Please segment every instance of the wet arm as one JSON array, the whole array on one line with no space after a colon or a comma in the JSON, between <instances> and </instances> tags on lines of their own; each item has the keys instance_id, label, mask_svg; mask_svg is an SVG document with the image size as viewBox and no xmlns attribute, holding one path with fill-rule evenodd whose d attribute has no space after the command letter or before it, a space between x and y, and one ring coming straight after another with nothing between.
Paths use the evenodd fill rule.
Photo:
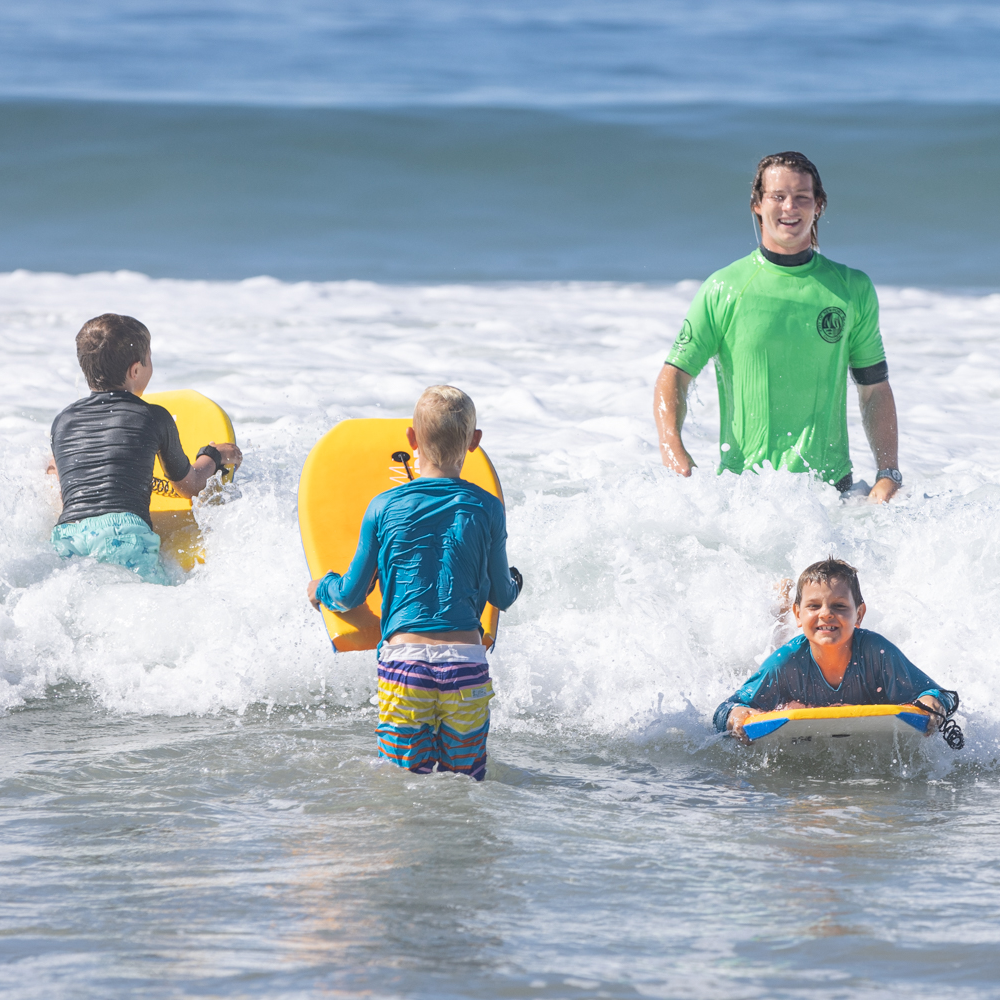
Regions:
<instances>
[{"instance_id":1,"label":"wet arm","mask_svg":"<svg viewBox=\"0 0 1000 1000\"><path fill-rule=\"evenodd\" d=\"M218 471L214 459L208 455L202 455L190 466L186 475L182 479L171 481L175 491L187 499L193 498L204 488L210 478ZM242 454L240 450L235 444L225 443L217 445L212 441L212 446L217 448L222 458L224 465L231 465L238 468L242 460ZM161 464L164 458L161 454Z\"/></svg>"},{"instance_id":2,"label":"wet arm","mask_svg":"<svg viewBox=\"0 0 1000 1000\"><path fill-rule=\"evenodd\" d=\"M654 418L657 428L663 465L684 476L689 476L695 464L683 445L681 431L687 410L687 393L692 377L686 372L672 364L664 364L658 377L654 390Z\"/></svg>"},{"instance_id":3,"label":"wet arm","mask_svg":"<svg viewBox=\"0 0 1000 1000\"><path fill-rule=\"evenodd\" d=\"M875 460L877 469L898 468L898 430L896 409L892 390L888 381L882 381L875 384L858 386L859 401L865 432ZM890 479L882 479L875 484L870 495L873 500L883 502L892 497L899 487Z\"/></svg>"},{"instance_id":4,"label":"wet arm","mask_svg":"<svg viewBox=\"0 0 1000 1000\"><path fill-rule=\"evenodd\" d=\"M715 727L718 732L726 732L728 727L728 721L733 708L738 706L744 707L741 702L735 700L735 694L732 698L728 699L719 705L715 711L713 718L713 722Z\"/></svg>"},{"instance_id":5,"label":"wet arm","mask_svg":"<svg viewBox=\"0 0 1000 1000\"><path fill-rule=\"evenodd\" d=\"M781 696L776 669L772 664L766 663L755 673L732 695L716 709L713 719L716 729L721 732L726 732L730 715L734 708L744 708L750 711L746 714L770 711L774 709L784 700L789 700Z\"/></svg>"},{"instance_id":6,"label":"wet arm","mask_svg":"<svg viewBox=\"0 0 1000 1000\"><path fill-rule=\"evenodd\" d=\"M717 708L713 717L715 728L721 733L741 725L744 717L751 714L772 711L781 705L793 700L787 678L782 682L782 672L796 669L794 662L789 662L789 658L776 660L773 655L732 695ZM731 715L735 726L728 725ZM734 708L741 710L733 715Z\"/></svg>"},{"instance_id":7,"label":"wet arm","mask_svg":"<svg viewBox=\"0 0 1000 1000\"><path fill-rule=\"evenodd\" d=\"M937 699L947 715L951 715L957 708L958 700L956 692L941 688L936 682L897 651L897 654L887 657L884 663L883 683L889 704L914 704L920 699L926 697Z\"/></svg>"},{"instance_id":8,"label":"wet arm","mask_svg":"<svg viewBox=\"0 0 1000 1000\"><path fill-rule=\"evenodd\" d=\"M493 525L493 539L489 555L487 568L490 584L488 601L500 610L507 610L519 596L519 590L510 573L506 553L506 531L502 513L499 522Z\"/></svg>"},{"instance_id":9,"label":"wet arm","mask_svg":"<svg viewBox=\"0 0 1000 1000\"><path fill-rule=\"evenodd\" d=\"M347 611L364 603L377 569L378 552L377 513L370 504L362 523L358 547L347 573L343 576L334 572L327 573L318 583L315 589L315 599L332 611Z\"/></svg>"},{"instance_id":10,"label":"wet arm","mask_svg":"<svg viewBox=\"0 0 1000 1000\"><path fill-rule=\"evenodd\" d=\"M217 469L214 460L205 454L197 458L195 463L191 464L187 473L182 479L170 481L174 489L178 494L186 499L191 499L201 491Z\"/></svg>"}]
</instances>

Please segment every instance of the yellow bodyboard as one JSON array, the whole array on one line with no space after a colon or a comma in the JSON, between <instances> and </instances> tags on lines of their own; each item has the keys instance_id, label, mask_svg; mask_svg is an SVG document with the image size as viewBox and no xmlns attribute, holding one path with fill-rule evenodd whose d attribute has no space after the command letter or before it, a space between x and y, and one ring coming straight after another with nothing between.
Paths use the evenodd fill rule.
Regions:
<instances>
[{"instance_id":1,"label":"yellow bodyboard","mask_svg":"<svg viewBox=\"0 0 1000 1000\"><path fill-rule=\"evenodd\" d=\"M378 494L408 482L407 465L415 478L419 475L419 459L413 456L405 431L412 426L412 419L345 419L322 437L309 453L301 474L298 496L299 525L306 557L312 578L319 578L329 571L346 573L357 548L363 516L370 501ZM342 614L323 608L323 619L336 651L375 649L380 640L381 591L377 584L365 604ZM461 478L481 487L503 502L502 488L494 468L485 452L479 448L466 455ZM495 640L499 611L488 603L481 618L487 646ZM392 457L401 452L408 456L405 463Z\"/></svg>"},{"instance_id":2,"label":"yellow bodyboard","mask_svg":"<svg viewBox=\"0 0 1000 1000\"><path fill-rule=\"evenodd\" d=\"M142 398L148 403L161 405L171 413L177 427L183 450L192 463L196 460L198 450L213 441L217 443L236 443L232 424L226 412L212 400L195 390L176 390L145 394ZM154 465L150 511L191 511L192 501L182 497L174 491L157 455ZM228 467L222 476L223 483L232 481L233 470Z\"/></svg>"},{"instance_id":3,"label":"yellow bodyboard","mask_svg":"<svg viewBox=\"0 0 1000 1000\"><path fill-rule=\"evenodd\" d=\"M203 541L192 512L192 501L180 496L173 488L157 455L154 465L150 512L154 529L161 538L161 550L173 555L185 570L190 570L195 564L204 562ZM217 443L235 443L234 431L229 416L218 404L195 390L177 390L143 394L146 402L163 406L170 412L176 424L182 447L189 460L194 462L201 447L213 441ZM222 476L222 482L231 482L234 470L227 467Z\"/></svg>"},{"instance_id":4,"label":"yellow bodyboard","mask_svg":"<svg viewBox=\"0 0 1000 1000\"><path fill-rule=\"evenodd\" d=\"M872 741L897 739L904 736L922 736L926 731L930 714L918 705L883 704L879 705L843 705L795 709L784 709L752 715L744 721L744 733L752 743L762 742L768 745L797 745L828 746L841 740Z\"/></svg>"},{"instance_id":5,"label":"yellow bodyboard","mask_svg":"<svg viewBox=\"0 0 1000 1000\"><path fill-rule=\"evenodd\" d=\"M805 721L835 719L848 719L874 717L892 717L916 711L922 715L930 715L919 706L912 704L873 704L869 705L841 705L795 709L784 709L758 714L752 717L753 722L768 721L780 719L791 721Z\"/></svg>"}]
</instances>

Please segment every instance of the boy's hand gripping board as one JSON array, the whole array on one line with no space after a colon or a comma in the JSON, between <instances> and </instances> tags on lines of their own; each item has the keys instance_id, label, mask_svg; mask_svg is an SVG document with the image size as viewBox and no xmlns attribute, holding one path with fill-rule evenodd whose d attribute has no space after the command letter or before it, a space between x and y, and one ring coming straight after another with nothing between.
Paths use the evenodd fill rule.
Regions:
<instances>
[{"instance_id":1,"label":"boy's hand gripping board","mask_svg":"<svg viewBox=\"0 0 1000 1000\"><path fill-rule=\"evenodd\" d=\"M931 716L914 705L884 705L848 705L814 708L777 710L752 716L744 723L744 731L751 743L777 748L805 746L853 745L862 742L891 742L898 737L902 739L924 736Z\"/></svg>"},{"instance_id":2,"label":"boy's hand gripping board","mask_svg":"<svg viewBox=\"0 0 1000 1000\"><path fill-rule=\"evenodd\" d=\"M171 552L185 570L191 570L195 564L204 562L204 550L202 540L192 513L192 500L181 497L173 488L157 455L154 464L150 511L155 530L161 536L163 552ZM217 443L236 443L233 426L227 413L211 399L194 390L176 390L144 394L143 399L148 403L161 405L169 411L176 424L183 450L192 463L196 460L198 449L213 441ZM232 481L234 470L227 466L221 477L224 484Z\"/></svg>"},{"instance_id":3,"label":"boy's hand gripping board","mask_svg":"<svg viewBox=\"0 0 1000 1000\"><path fill-rule=\"evenodd\" d=\"M412 426L412 419L344 419L318 441L306 459L299 483L298 508L301 537L311 576L318 579L330 571L345 574L354 556L359 539L361 523L369 502L378 494L408 482L407 465L415 478L419 476L419 462L407 441L406 429ZM335 650L344 651L375 649L380 640L381 591L377 583L365 604L342 614L322 608L323 618ZM480 486L503 502L502 490L495 469L481 447L466 455L461 478ZM485 644L490 645L496 636L499 611L487 603L481 618ZM406 453L407 464L393 456Z\"/></svg>"},{"instance_id":4,"label":"boy's hand gripping board","mask_svg":"<svg viewBox=\"0 0 1000 1000\"><path fill-rule=\"evenodd\" d=\"M176 390L145 394L142 398L147 403L161 405L171 413L177 427L182 447L189 460L194 464L199 449L213 441L217 443L236 443L232 424L226 412L211 399L194 390ZM174 490L157 455L154 465L150 511L191 511L193 501L182 497ZM227 466L222 475L222 482L227 483L233 479L233 469Z\"/></svg>"}]
</instances>

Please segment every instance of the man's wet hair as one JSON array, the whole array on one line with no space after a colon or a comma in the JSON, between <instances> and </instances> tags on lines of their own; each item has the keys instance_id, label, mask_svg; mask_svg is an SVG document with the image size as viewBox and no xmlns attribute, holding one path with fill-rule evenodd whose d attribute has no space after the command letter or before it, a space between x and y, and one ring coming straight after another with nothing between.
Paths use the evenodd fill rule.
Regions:
<instances>
[{"instance_id":1,"label":"man's wet hair","mask_svg":"<svg viewBox=\"0 0 1000 1000\"><path fill-rule=\"evenodd\" d=\"M860 587L857 570L845 561L833 557L811 564L800 575L797 583L794 603L801 606L803 589L806 584L824 584L831 587L834 581L842 581L847 583L856 607L860 607L864 603Z\"/></svg>"},{"instance_id":2,"label":"man's wet hair","mask_svg":"<svg viewBox=\"0 0 1000 1000\"><path fill-rule=\"evenodd\" d=\"M76 340L78 359L91 391L108 391L123 388L128 369L135 363L145 363L150 354L150 333L143 323L130 316L107 313L87 321L77 335Z\"/></svg>"},{"instance_id":3,"label":"man's wet hair","mask_svg":"<svg viewBox=\"0 0 1000 1000\"><path fill-rule=\"evenodd\" d=\"M818 211L811 227L811 244L814 249L818 249L818 219L823 213L827 204L827 197L817 168L803 153L795 151L787 151L766 156L760 160L752 186L750 203L754 218L759 221L758 213L754 209L760 206L764 191L764 172L771 167L785 167L797 172L810 175L813 183L813 192L817 205Z\"/></svg>"},{"instance_id":4,"label":"man's wet hair","mask_svg":"<svg viewBox=\"0 0 1000 1000\"><path fill-rule=\"evenodd\" d=\"M426 388L415 406L413 424L422 455L438 466L462 465L476 428L477 415L474 404L470 397L458 388L447 385L437 385Z\"/></svg>"}]
</instances>

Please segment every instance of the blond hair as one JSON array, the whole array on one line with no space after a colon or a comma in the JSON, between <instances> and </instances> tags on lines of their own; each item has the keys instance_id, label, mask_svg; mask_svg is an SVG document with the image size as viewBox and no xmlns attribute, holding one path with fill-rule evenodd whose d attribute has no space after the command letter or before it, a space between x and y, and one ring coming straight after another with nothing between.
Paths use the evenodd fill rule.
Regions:
<instances>
[{"instance_id":1,"label":"blond hair","mask_svg":"<svg viewBox=\"0 0 1000 1000\"><path fill-rule=\"evenodd\" d=\"M448 385L436 385L426 388L416 403L413 416L413 425L422 456L438 467L461 466L476 429L476 412L474 403L469 396L459 389Z\"/></svg>"}]
</instances>

